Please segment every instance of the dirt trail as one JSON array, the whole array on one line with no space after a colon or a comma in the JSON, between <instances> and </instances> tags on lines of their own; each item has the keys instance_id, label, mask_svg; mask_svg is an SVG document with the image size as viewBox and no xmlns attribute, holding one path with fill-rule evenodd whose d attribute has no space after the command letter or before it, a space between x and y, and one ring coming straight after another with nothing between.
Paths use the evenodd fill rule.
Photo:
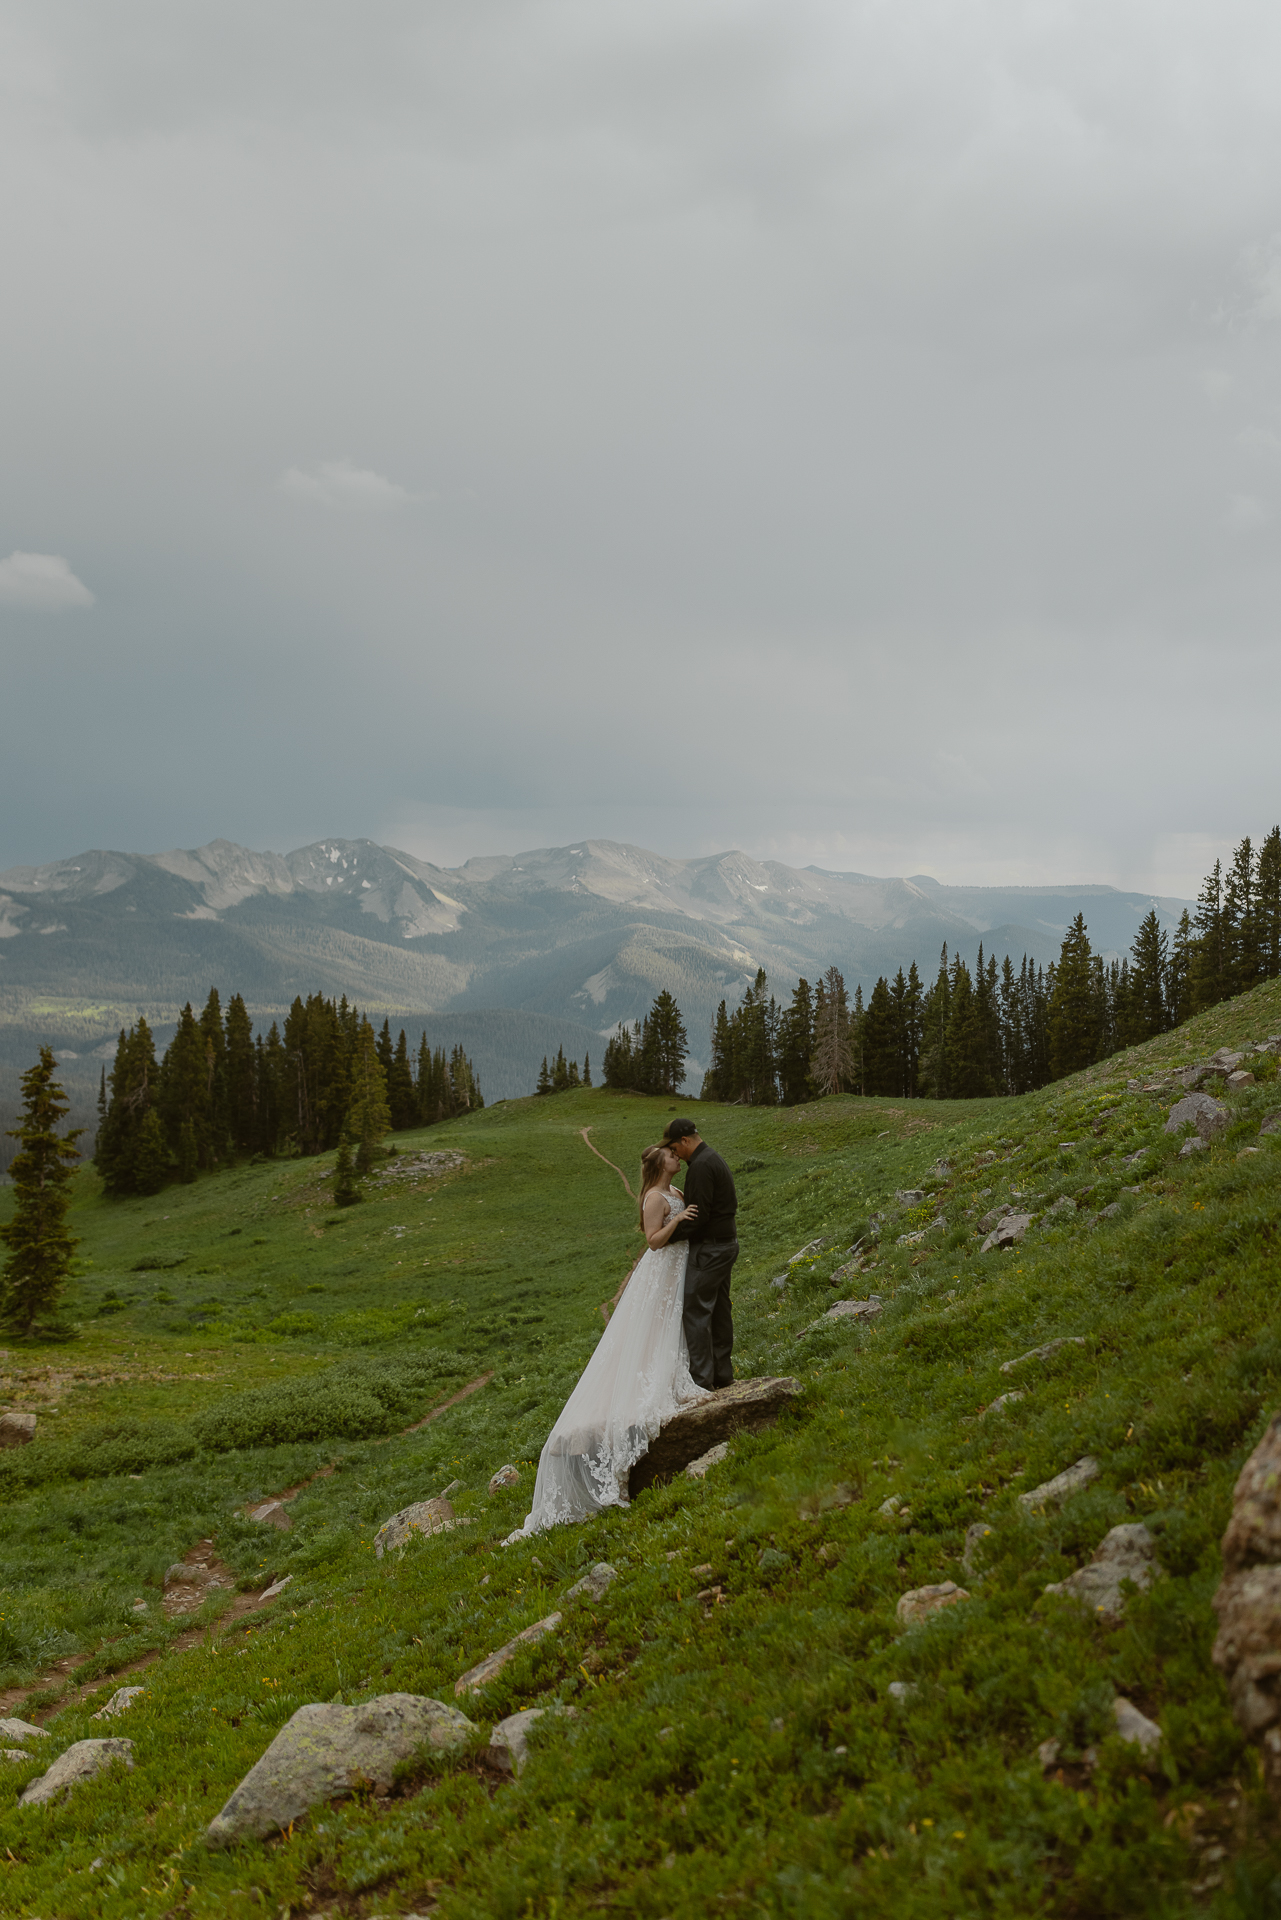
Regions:
<instances>
[{"instance_id":1,"label":"dirt trail","mask_svg":"<svg viewBox=\"0 0 1281 1920\"><path fill-rule=\"evenodd\" d=\"M60 1660L30 1685L0 1692L0 1715L8 1715L37 1693L62 1684L63 1690L55 1701L34 1711L40 1721L107 1685L109 1680L119 1683L150 1666L164 1654L183 1651L224 1634L247 1615L272 1602L278 1596L273 1586L264 1591L234 1593L236 1574L215 1554L213 1541L205 1539L188 1550L181 1564L192 1568L195 1576L190 1582L179 1580L166 1587L161 1603L166 1617L172 1619L200 1609L209 1591L234 1591L230 1605L209 1625L195 1628L78 1688L69 1685L72 1675L104 1648ZM492 1370L480 1376L429 1411L424 1418L386 1440L415 1433L486 1385L493 1377ZM336 1469L329 1465L271 1499L286 1503L315 1481L332 1475Z\"/></svg>"},{"instance_id":2,"label":"dirt trail","mask_svg":"<svg viewBox=\"0 0 1281 1920\"><path fill-rule=\"evenodd\" d=\"M591 1141L589 1137L591 1127L585 1127L580 1130L582 1138L589 1149L608 1166L617 1173L629 1197L635 1201L637 1197L633 1191L622 1169L607 1159Z\"/></svg>"}]
</instances>

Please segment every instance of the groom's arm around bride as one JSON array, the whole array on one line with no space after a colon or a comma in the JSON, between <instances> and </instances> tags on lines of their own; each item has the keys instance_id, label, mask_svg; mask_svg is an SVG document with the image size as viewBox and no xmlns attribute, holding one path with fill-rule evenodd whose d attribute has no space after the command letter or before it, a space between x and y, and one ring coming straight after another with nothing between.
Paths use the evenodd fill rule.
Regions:
<instances>
[{"instance_id":1,"label":"groom's arm around bride","mask_svg":"<svg viewBox=\"0 0 1281 1920\"><path fill-rule=\"evenodd\" d=\"M684 1192L687 1205L697 1205L697 1216L676 1226L672 1238L690 1241L690 1255L686 1271L683 1322L693 1380L706 1389L729 1385L734 1378L732 1362L733 1330L730 1296L731 1271L738 1252L736 1225L737 1199L732 1175L723 1158L702 1140L693 1121L682 1119L670 1122L663 1138L687 1165Z\"/></svg>"}]
</instances>

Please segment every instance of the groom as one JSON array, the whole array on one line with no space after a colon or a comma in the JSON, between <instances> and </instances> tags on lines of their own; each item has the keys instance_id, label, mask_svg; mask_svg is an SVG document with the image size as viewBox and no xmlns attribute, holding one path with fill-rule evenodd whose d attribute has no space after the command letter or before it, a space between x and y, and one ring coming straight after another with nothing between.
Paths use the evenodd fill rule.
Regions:
<instances>
[{"instance_id":1,"label":"groom","mask_svg":"<svg viewBox=\"0 0 1281 1920\"><path fill-rule=\"evenodd\" d=\"M687 1118L670 1121L662 1140L686 1165L685 1202L699 1209L694 1221L677 1225L672 1240L687 1239L691 1244L684 1285L683 1323L692 1376L697 1385L709 1389L727 1386L734 1380L732 1361L733 1329L730 1294L731 1271L739 1250L736 1231L736 1194L732 1174L723 1159L701 1139L695 1124Z\"/></svg>"}]
</instances>

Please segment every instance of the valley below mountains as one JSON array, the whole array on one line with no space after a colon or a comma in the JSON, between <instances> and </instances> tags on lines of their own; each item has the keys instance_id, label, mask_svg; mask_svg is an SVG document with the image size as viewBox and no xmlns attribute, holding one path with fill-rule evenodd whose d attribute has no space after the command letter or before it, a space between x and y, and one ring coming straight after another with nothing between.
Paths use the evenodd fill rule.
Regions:
<instances>
[{"instance_id":1,"label":"valley below mountains","mask_svg":"<svg viewBox=\"0 0 1281 1920\"><path fill-rule=\"evenodd\" d=\"M1100 886L950 887L928 877L885 878L760 862L739 851L680 861L607 840L478 859L446 869L368 840L330 839L282 856L224 842L152 855L99 851L0 873L0 1071L7 1082L44 1042L56 1048L65 1081L81 1109L121 1028L143 1014L164 1040L185 1001L238 991L261 1022L281 1017L297 994L345 994L371 1015L448 1048L460 1042L474 1060L487 1101L531 1092L544 1053L602 1054L605 1036L620 1022L642 1018L659 989L670 989L683 1011L692 1047L690 1079L697 1090L717 1004L734 1005L761 966L781 999L798 979L837 964L852 991L915 961L928 978L945 942L972 964L977 950L1050 963L1074 914L1084 913L1096 953L1125 952L1150 907L1172 928L1185 902Z\"/></svg>"}]
</instances>

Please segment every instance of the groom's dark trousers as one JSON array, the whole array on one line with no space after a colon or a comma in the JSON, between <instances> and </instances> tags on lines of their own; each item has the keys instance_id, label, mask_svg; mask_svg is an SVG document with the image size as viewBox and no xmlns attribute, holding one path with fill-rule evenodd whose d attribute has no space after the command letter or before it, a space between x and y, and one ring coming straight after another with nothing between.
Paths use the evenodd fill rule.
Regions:
<instances>
[{"instance_id":1,"label":"groom's dark trousers","mask_svg":"<svg viewBox=\"0 0 1281 1920\"><path fill-rule=\"evenodd\" d=\"M698 1217L683 1235L679 1226L674 1238L688 1237L691 1246L684 1284L683 1322L692 1376L697 1385L708 1388L730 1385L734 1377L732 1362L733 1332L730 1285L732 1269L739 1250L736 1234L736 1195L731 1173L723 1159L703 1142L689 1160L684 1191L686 1203L698 1206Z\"/></svg>"}]
</instances>

